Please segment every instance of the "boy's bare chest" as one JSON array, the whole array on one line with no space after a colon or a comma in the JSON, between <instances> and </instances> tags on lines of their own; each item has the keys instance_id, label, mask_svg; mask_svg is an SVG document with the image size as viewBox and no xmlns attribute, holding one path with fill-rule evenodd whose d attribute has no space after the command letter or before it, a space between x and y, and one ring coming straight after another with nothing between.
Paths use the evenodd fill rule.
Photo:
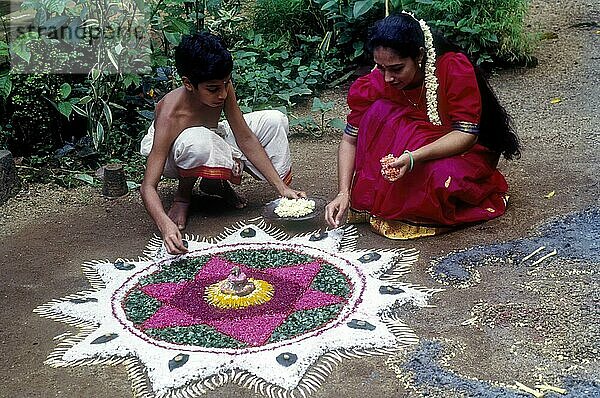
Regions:
<instances>
[{"instance_id":1,"label":"boy's bare chest","mask_svg":"<svg viewBox=\"0 0 600 398\"><path fill-rule=\"evenodd\" d=\"M214 109L205 109L194 112L187 117L185 123L184 121L185 128L192 127L205 127L211 129L217 128L222 112L222 108L216 108Z\"/></svg>"}]
</instances>

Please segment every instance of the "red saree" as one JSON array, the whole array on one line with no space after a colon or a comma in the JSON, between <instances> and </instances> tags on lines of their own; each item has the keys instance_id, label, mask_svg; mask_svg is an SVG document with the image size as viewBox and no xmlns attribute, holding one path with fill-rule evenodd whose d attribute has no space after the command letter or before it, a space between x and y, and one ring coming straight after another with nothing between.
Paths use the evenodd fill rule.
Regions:
<instances>
[{"instance_id":1,"label":"red saree","mask_svg":"<svg viewBox=\"0 0 600 398\"><path fill-rule=\"evenodd\" d=\"M378 220L405 221L413 224L446 227L492 219L504 214L507 184L503 176L496 168L499 155L478 144L463 154L416 164L413 170L394 183L383 180L379 159L390 153L399 156L405 150L415 150L435 140L461 125L478 126L481 113L481 100L473 67L463 54L446 53L437 61L436 70L439 82L438 95L438 109L442 125L437 126L430 123L426 111L425 94L420 99L419 107L413 106L420 94L421 89L406 90L405 93L386 84L381 71L375 70L353 82L348 95L348 103L351 111L347 118L350 132L358 130L353 186L351 196L351 206L353 210L367 213Z\"/></svg>"}]
</instances>

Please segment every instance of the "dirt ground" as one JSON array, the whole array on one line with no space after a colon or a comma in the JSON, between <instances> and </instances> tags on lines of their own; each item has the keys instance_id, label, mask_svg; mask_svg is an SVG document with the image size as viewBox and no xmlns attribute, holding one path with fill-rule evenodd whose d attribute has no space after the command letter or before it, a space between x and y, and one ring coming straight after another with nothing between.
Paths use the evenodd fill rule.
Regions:
<instances>
[{"instance_id":1,"label":"dirt ground","mask_svg":"<svg viewBox=\"0 0 600 398\"><path fill-rule=\"evenodd\" d=\"M600 371L598 349L600 345L599 287L600 241L600 165L600 87L600 4L594 0L535 0L532 5L531 30L546 36L535 52L540 64L535 68L503 70L492 78L492 84L514 119L524 146L522 159L510 162L502 161L500 167L510 184L510 207L504 217L445 235L409 242L393 242L375 235L365 226L359 226L359 247L415 247L421 255L407 281L429 287L446 289L432 297L433 308L399 308L402 317L422 340L415 349L393 358L396 372L380 357L347 361L337 368L314 397L375 397L466 396L489 397L533 396L509 387L519 382L529 386L544 382L567 389L567 395L550 392L545 396L600 397ZM79 265L92 259L136 258L156 231L142 205L137 191L117 200L102 199L98 186L68 190L32 185L0 208L0 259L3 277L0 312L0 351L4 365L0 371L0 397L132 397L131 386L123 367L93 366L53 370L42 363L55 346L54 337L71 329L64 324L41 318L31 311L39 305L89 287ZM295 175L294 186L317 196L331 197L336 193L335 160L338 137L330 136L321 139L291 138ZM251 204L242 211L223 209L218 202L203 199L194 205L187 232L205 236L218 235L226 226L261 215L262 206L276 195L267 185L246 180L241 187ZM542 244L558 253L537 265L519 260ZM254 397L253 392L229 385L206 396L215 397ZM295 226L279 226L290 233L311 231L326 226L322 220ZM342 90L328 94L338 102L336 113L345 113ZM166 204L172 199L172 185L160 188Z\"/></svg>"}]
</instances>

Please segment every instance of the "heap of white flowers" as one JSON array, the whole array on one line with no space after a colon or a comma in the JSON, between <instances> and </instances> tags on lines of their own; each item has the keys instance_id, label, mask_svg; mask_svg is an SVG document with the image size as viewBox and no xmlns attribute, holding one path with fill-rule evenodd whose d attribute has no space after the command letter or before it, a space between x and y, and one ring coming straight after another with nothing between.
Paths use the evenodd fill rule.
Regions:
<instances>
[{"instance_id":1,"label":"heap of white flowers","mask_svg":"<svg viewBox=\"0 0 600 398\"><path fill-rule=\"evenodd\" d=\"M277 206L273 211L280 217L293 217L295 218L304 216L309 214L313 212L315 208L315 201L303 198L297 199L290 199L283 197L285 198L281 198Z\"/></svg>"},{"instance_id":2,"label":"heap of white flowers","mask_svg":"<svg viewBox=\"0 0 600 398\"><path fill-rule=\"evenodd\" d=\"M438 80L436 74L435 75L436 67L435 69L436 56L431 30L424 20L418 19L411 13L404 11L402 13L409 15L417 21L418 21L423 32L425 41L426 60L425 67L425 80L426 100L427 112L430 122L435 125L441 125L441 121L439 117L437 99Z\"/></svg>"}]
</instances>

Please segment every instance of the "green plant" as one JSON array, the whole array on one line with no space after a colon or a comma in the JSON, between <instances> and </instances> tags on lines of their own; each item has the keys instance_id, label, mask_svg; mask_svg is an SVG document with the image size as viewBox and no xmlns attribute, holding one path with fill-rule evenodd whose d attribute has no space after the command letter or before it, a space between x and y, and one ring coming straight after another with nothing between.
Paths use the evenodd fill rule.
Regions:
<instances>
[{"instance_id":1,"label":"green plant","mask_svg":"<svg viewBox=\"0 0 600 398\"><path fill-rule=\"evenodd\" d=\"M312 94L316 88L340 74L343 70L338 59L329 59L319 56L312 58L306 55L306 46L294 52L287 51L285 41L266 41L262 35L251 32L246 37L245 43L240 43L234 53L234 80L240 103L244 111L264 108L268 106L281 105L291 107L301 98ZM307 43L307 47L311 42L311 37L300 36L299 39Z\"/></svg>"},{"instance_id":2,"label":"green plant","mask_svg":"<svg viewBox=\"0 0 600 398\"><path fill-rule=\"evenodd\" d=\"M1 104L0 105L4 106L12 90L12 79L8 71L2 71L0 74L0 100Z\"/></svg>"},{"instance_id":3,"label":"green plant","mask_svg":"<svg viewBox=\"0 0 600 398\"><path fill-rule=\"evenodd\" d=\"M529 59L533 41L531 36L525 32L524 19L529 6L529 0L443 0L439 1L427 0L405 0L405 6L414 12L418 17L423 18L471 55L478 64L498 60L509 63L519 62Z\"/></svg>"},{"instance_id":4,"label":"green plant","mask_svg":"<svg viewBox=\"0 0 600 398\"><path fill-rule=\"evenodd\" d=\"M92 137L95 148L98 148L105 138L105 132L109 132L112 126L113 118L111 107L109 104L116 90L116 86L120 83L119 76L110 75L102 71L98 68L93 68L86 82L87 93L71 105L73 110L80 115L85 117L87 121L87 131L90 137ZM121 106L113 103L112 106Z\"/></svg>"},{"instance_id":5,"label":"green plant","mask_svg":"<svg viewBox=\"0 0 600 398\"><path fill-rule=\"evenodd\" d=\"M325 29L320 49L326 53L335 48L341 53L342 57L349 61L355 60L364 54L364 43L366 39L369 26L376 20L384 17L385 0L360 0L356 1L350 0L312 0L316 3L322 14L322 24Z\"/></svg>"},{"instance_id":6,"label":"green plant","mask_svg":"<svg viewBox=\"0 0 600 398\"><path fill-rule=\"evenodd\" d=\"M210 31L220 36L228 43L236 43L243 38L242 34L244 31L244 26L249 23L248 18L240 13L239 7L233 7L226 9L218 9L214 16L206 18L205 23L205 27Z\"/></svg>"},{"instance_id":7,"label":"green plant","mask_svg":"<svg viewBox=\"0 0 600 398\"><path fill-rule=\"evenodd\" d=\"M317 20L313 12L313 5L312 0L257 0L254 5L253 14L253 26L256 31L264 35L278 37L283 37L288 41L295 41L296 34L312 35L320 33L320 28Z\"/></svg>"},{"instance_id":8,"label":"green plant","mask_svg":"<svg viewBox=\"0 0 600 398\"><path fill-rule=\"evenodd\" d=\"M15 155L19 156L42 152L50 152L62 143L61 131L64 121L60 116L51 103L40 99L49 96L58 91L63 81L60 76L44 74L33 74L29 75L12 75L13 85L7 107L8 123L12 126L8 144Z\"/></svg>"},{"instance_id":9,"label":"green plant","mask_svg":"<svg viewBox=\"0 0 600 398\"><path fill-rule=\"evenodd\" d=\"M335 105L335 101L323 102L319 97L314 97L311 109L311 112L318 114L317 122L312 115L301 117L297 117L291 114L290 126L297 126L301 128L301 132L319 138L326 134L329 129L339 129L343 130L345 128L345 124L340 118L326 118L327 114L332 111Z\"/></svg>"}]
</instances>

